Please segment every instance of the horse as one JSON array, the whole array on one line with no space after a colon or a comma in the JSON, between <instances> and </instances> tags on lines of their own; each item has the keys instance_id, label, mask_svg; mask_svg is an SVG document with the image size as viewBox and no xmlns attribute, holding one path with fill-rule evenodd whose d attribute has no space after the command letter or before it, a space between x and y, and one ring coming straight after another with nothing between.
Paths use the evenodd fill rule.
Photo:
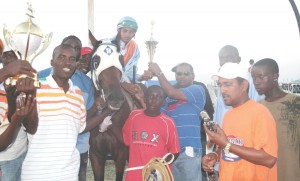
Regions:
<instances>
[{"instance_id":1,"label":"horse","mask_svg":"<svg viewBox=\"0 0 300 181\"><path fill-rule=\"evenodd\" d=\"M90 40L94 47L92 61L92 78L95 88L99 91L95 91L103 96L109 109L114 110L114 112L111 118L112 122L111 128L104 132L99 132L98 127L90 131L90 147L89 154L95 181L104 181L104 176L105 164L108 154L110 154L115 163L116 173L116 181L122 181L125 167L129 154L128 147L123 144L122 137L122 128L131 111L137 107L141 108L141 105L137 104L137 100L132 98L121 86L122 69L124 65L122 62L123 60L119 53L119 49L114 42L106 41L97 41L90 31L89 34Z\"/></svg>"}]
</instances>

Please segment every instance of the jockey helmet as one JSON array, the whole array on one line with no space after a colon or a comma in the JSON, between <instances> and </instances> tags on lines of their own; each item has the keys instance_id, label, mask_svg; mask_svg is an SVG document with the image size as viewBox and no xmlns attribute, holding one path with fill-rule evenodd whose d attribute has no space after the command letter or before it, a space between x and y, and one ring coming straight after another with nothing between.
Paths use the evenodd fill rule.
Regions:
<instances>
[{"instance_id":1,"label":"jockey helmet","mask_svg":"<svg viewBox=\"0 0 300 181\"><path fill-rule=\"evenodd\" d=\"M138 26L136 20L133 18L128 16L124 16L126 17L121 18L119 22L118 21L117 30L119 30L121 28L126 27L134 29L136 32L138 28Z\"/></svg>"}]
</instances>

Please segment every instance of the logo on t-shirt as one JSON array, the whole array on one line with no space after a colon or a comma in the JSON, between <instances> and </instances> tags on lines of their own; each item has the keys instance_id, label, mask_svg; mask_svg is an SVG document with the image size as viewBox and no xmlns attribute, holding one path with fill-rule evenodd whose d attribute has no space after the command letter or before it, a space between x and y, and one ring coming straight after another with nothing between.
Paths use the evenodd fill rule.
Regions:
<instances>
[{"instance_id":1,"label":"logo on t-shirt","mask_svg":"<svg viewBox=\"0 0 300 181\"><path fill-rule=\"evenodd\" d=\"M151 134L146 131L138 132L133 131L131 137L132 135L132 140L134 145L135 144L147 146L157 146L159 144L159 140L160 134L153 133L151 137Z\"/></svg>"},{"instance_id":2,"label":"logo on t-shirt","mask_svg":"<svg viewBox=\"0 0 300 181\"><path fill-rule=\"evenodd\" d=\"M187 101L179 100L170 100L172 101L168 102L167 111L171 111L176 109L176 107L186 102Z\"/></svg>"},{"instance_id":3,"label":"logo on t-shirt","mask_svg":"<svg viewBox=\"0 0 300 181\"><path fill-rule=\"evenodd\" d=\"M140 136L141 140L146 140L148 137L148 133L144 131L140 133Z\"/></svg>"},{"instance_id":4,"label":"logo on t-shirt","mask_svg":"<svg viewBox=\"0 0 300 181\"><path fill-rule=\"evenodd\" d=\"M158 143L159 133L158 135L154 134L151 134L153 135L153 139L152 137L151 142L155 142Z\"/></svg>"},{"instance_id":5,"label":"logo on t-shirt","mask_svg":"<svg viewBox=\"0 0 300 181\"><path fill-rule=\"evenodd\" d=\"M227 154L226 155L223 149L222 150L222 158L224 161L231 162L235 162L240 160L242 159L238 156L230 152ZM228 136L227 137L228 141L232 144L233 144L237 145L242 146L244 145L243 140L235 137L235 136L230 135Z\"/></svg>"},{"instance_id":6,"label":"logo on t-shirt","mask_svg":"<svg viewBox=\"0 0 300 181\"><path fill-rule=\"evenodd\" d=\"M137 140L137 132L134 132L133 130L132 135L132 140Z\"/></svg>"}]
</instances>

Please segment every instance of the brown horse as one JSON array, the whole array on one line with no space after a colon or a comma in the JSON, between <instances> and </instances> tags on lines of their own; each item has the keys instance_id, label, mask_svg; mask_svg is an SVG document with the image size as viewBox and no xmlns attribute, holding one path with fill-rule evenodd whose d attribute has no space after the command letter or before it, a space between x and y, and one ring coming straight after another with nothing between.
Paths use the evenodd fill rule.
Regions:
<instances>
[{"instance_id":1,"label":"brown horse","mask_svg":"<svg viewBox=\"0 0 300 181\"><path fill-rule=\"evenodd\" d=\"M115 110L111 118L112 122L111 128L104 132L99 132L99 128L96 128L91 131L90 142L90 148L89 152L95 181L104 181L104 171L107 155L110 154L115 163L116 173L116 180L121 181L123 177L125 165L128 158L128 148L123 143L121 134L122 132L122 128L132 109L134 100L122 87L120 82L122 74L122 60L119 55L117 47L110 41L102 42L104 41L97 41L90 32L90 39L94 47L92 62L92 77L95 86L99 93L100 94L104 93L104 95L107 105L111 110Z\"/></svg>"}]
</instances>

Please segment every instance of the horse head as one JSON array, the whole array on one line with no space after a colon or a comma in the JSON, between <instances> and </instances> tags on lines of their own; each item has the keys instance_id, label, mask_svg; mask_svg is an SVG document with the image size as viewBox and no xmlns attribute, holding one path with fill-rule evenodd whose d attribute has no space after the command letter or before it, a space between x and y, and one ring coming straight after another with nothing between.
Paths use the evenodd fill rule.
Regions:
<instances>
[{"instance_id":1,"label":"horse head","mask_svg":"<svg viewBox=\"0 0 300 181\"><path fill-rule=\"evenodd\" d=\"M94 85L106 102L108 107L112 110L119 110L125 101L125 97L122 91L120 82L122 77L123 72L123 68L121 63L122 61L122 55L121 57L116 45L108 39L100 41L95 41L91 40L94 47L93 52L91 63L91 68L92 78Z\"/></svg>"}]
</instances>

